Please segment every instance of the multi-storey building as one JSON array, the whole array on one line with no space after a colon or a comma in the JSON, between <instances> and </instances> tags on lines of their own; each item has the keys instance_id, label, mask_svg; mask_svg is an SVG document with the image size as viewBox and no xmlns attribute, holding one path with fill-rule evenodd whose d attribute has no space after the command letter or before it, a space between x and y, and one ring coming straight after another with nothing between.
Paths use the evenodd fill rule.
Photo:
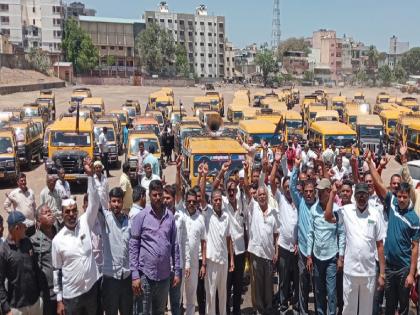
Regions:
<instances>
[{"instance_id":1,"label":"multi-storey building","mask_svg":"<svg viewBox=\"0 0 420 315\"><path fill-rule=\"evenodd\" d=\"M77 18L80 16L95 16L96 14L96 10L92 9L86 8L85 4L84 4L80 2L73 2L65 6L65 17L68 18L72 17Z\"/></svg>"},{"instance_id":2,"label":"multi-storey building","mask_svg":"<svg viewBox=\"0 0 420 315\"><path fill-rule=\"evenodd\" d=\"M390 38L390 39L388 55L387 57L388 61L388 65L392 70L396 64L401 60L403 54L409 50L409 42L399 42L397 37L395 35Z\"/></svg>"},{"instance_id":3,"label":"multi-storey building","mask_svg":"<svg viewBox=\"0 0 420 315\"><path fill-rule=\"evenodd\" d=\"M237 77L251 81L253 77L259 74L259 68L255 62L255 58L258 51L257 44L253 43L253 44L249 45L242 49L235 49L234 53L235 63L235 69L238 73Z\"/></svg>"},{"instance_id":4,"label":"multi-storey building","mask_svg":"<svg viewBox=\"0 0 420 315\"><path fill-rule=\"evenodd\" d=\"M61 46L64 12L61 0L0 0L0 30L3 34L7 35L12 43L22 47L27 51L33 48L40 48L51 53L61 53Z\"/></svg>"},{"instance_id":5,"label":"multi-storey building","mask_svg":"<svg viewBox=\"0 0 420 315\"><path fill-rule=\"evenodd\" d=\"M235 53L233 45L231 42L226 41L225 44L225 79L229 80L233 80L235 76Z\"/></svg>"},{"instance_id":6,"label":"multi-storey building","mask_svg":"<svg viewBox=\"0 0 420 315\"><path fill-rule=\"evenodd\" d=\"M145 24L143 20L139 20L115 18L108 18L92 16L79 16L79 21L80 27L88 33L92 39L93 44L98 48L100 59L100 65L102 69L130 73L134 71L137 63L135 59L135 53L134 49L136 36L145 28ZM111 59L116 63L110 64ZM111 56L114 58L109 58Z\"/></svg>"},{"instance_id":7,"label":"multi-storey building","mask_svg":"<svg viewBox=\"0 0 420 315\"><path fill-rule=\"evenodd\" d=\"M187 51L190 68L198 77L205 78L224 78L225 74L225 18L222 16L209 16L205 5L201 5L196 9L195 14L181 13L176 13L170 12L166 2L161 2L157 11L146 11L144 15L146 26L154 22L174 35L174 39L178 44L185 45Z\"/></svg>"}]
</instances>

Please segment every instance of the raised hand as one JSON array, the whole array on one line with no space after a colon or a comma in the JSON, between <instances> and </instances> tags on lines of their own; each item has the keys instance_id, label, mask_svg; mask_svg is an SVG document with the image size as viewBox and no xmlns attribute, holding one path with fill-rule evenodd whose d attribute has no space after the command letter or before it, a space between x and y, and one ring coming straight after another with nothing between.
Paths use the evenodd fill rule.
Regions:
<instances>
[{"instance_id":1,"label":"raised hand","mask_svg":"<svg viewBox=\"0 0 420 315\"><path fill-rule=\"evenodd\" d=\"M183 160L183 156L181 155L179 155L176 160L176 164L177 170L180 170L182 165Z\"/></svg>"},{"instance_id":2,"label":"raised hand","mask_svg":"<svg viewBox=\"0 0 420 315\"><path fill-rule=\"evenodd\" d=\"M89 156L84 159L84 167L85 173L89 176L93 176L94 171L93 170L93 163L92 159Z\"/></svg>"},{"instance_id":3,"label":"raised hand","mask_svg":"<svg viewBox=\"0 0 420 315\"><path fill-rule=\"evenodd\" d=\"M202 170L203 176L207 176L209 171L208 164L206 163L204 163L203 168L203 172Z\"/></svg>"},{"instance_id":4,"label":"raised hand","mask_svg":"<svg viewBox=\"0 0 420 315\"><path fill-rule=\"evenodd\" d=\"M399 150L401 156L406 156L408 148L406 144L402 144L401 142Z\"/></svg>"}]
</instances>

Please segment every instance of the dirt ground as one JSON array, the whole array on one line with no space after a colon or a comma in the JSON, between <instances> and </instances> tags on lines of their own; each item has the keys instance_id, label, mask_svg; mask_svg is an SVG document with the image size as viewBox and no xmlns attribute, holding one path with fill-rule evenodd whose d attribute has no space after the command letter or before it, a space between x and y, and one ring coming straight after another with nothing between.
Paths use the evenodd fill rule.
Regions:
<instances>
[{"instance_id":1,"label":"dirt ground","mask_svg":"<svg viewBox=\"0 0 420 315\"><path fill-rule=\"evenodd\" d=\"M104 98L106 110L118 109L126 99L135 99L140 101L143 113L149 94L160 89L156 87L114 86L88 86L92 91L93 96L99 96ZM363 91L368 102L373 104L377 94L381 91L385 91L394 96L400 97L404 94L393 88L384 89L374 88L366 88L362 89L345 87L347 88L340 88L326 89L329 94L336 95L340 93L350 99L352 99L355 92L359 91ZM35 193L38 203L40 192L45 185L45 178L46 172L43 164L34 167L31 171L27 173L28 185ZM0 96L0 112L3 107L19 106L27 102L33 101L37 96L39 92L35 91ZM193 88L174 88L174 92L177 104L181 101L186 109L192 114L192 102L194 97L204 95L204 90L195 87ZM56 106L58 115L67 111L71 93L73 86L54 90L56 97ZM226 107L232 101L234 92L240 88L240 86L229 85L218 89L223 93ZM5 198L5 193L10 191L14 186L2 183L0 185L0 213L5 219L7 215L4 211L2 206ZM399 165L392 159L388 167L383 173L383 178L386 183L392 174L399 171ZM164 170L165 179L169 183L173 183L175 179L175 168L172 164ZM111 170L110 186L111 188L119 184L119 178L121 174L121 170ZM244 298L243 308L245 314L251 305L249 289ZM317 88L313 87L300 87L301 96L311 93ZM9 80L3 76L11 71L3 68L2 68L1 80ZM251 88L251 93L258 91L271 91L268 89L259 89ZM78 203L81 205L81 195L77 194ZM38 80L43 78L35 76L32 78ZM13 76L20 76L13 70ZM0 85L4 82L0 80ZM119 161L123 160L122 156ZM30 74L22 74L25 76Z\"/></svg>"},{"instance_id":2,"label":"dirt ground","mask_svg":"<svg viewBox=\"0 0 420 315\"><path fill-rule=\"evenodd\" d=\"M4 85L27 84L31 84L43 82L53 82L59 80L56 78L47 76L39 72L30 70L12 69L5 67L0 67L0 85Z\"/></svg>"}]
</instances>

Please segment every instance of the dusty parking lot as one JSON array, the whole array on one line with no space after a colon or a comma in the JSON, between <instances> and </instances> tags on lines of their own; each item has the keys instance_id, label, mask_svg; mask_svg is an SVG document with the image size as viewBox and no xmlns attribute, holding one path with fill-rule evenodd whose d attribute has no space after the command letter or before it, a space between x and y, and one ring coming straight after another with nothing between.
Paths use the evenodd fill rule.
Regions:
<instances>
[{"instance_id":1,"label":"dusty parking lot","mask_svg":"<svg viewBox=\"0 0 420 315\"><path fill-rule=\"evenodd\" d=\"M140 101L143 113L149 94L160 89L156 87L113 86L88 86L92 91L93 96L98 96L103 98L105 102L106 110L120 108L121 104L127 99L134 99ZM403 94L397 90L391 88L387 89L367 88L363 89L347 88L326 89L328 93L337 95L341 92L343 96L352 99L356 91L363 91L368 102L374 103L377 94L381 91L385 91L394 96L402 96ZM34 167L31 171L27 173L28 185L35 193L38 202L40 193L45 185L45 177L46 173L43 164ZM12 106L19 106L26 102L32 102L37 96L39 92L26 92L0 96L0 109ZM194 97L204 95L204 90L200 88L174 88L174 92L177 104L181 101L186 109L191 113L192 101ZM73 87L68 87L54 90L56 97L56 106L58 115L67 111L71 93ZM216 89L223 93L226 107L232 101L234 92L241 86L226 86ZM0 213L3 217L7 217L3 209L3 204L5 197L5 193L10 191L14 186L2 183L0 185ZM399 165L392 159L388 167L384 172L383 177L386 183L392 174L399 171ZM174 166L170 166L165 169L164 173L167 183L174 183L175 171ZM110 187L118 185L121 172L120 170L111 170ZM309 94L315 90L315 87L300 87L301 95ZM250 307L250 296L249 291L245 296L244 308ZM80 193L77 198L79 205L81 202ZM251 87L251 93L258 91ZM119 161L123 161L123 156L121 156ZM266 89L267 92L271 90Z\"/></svg>"}]
</instances>

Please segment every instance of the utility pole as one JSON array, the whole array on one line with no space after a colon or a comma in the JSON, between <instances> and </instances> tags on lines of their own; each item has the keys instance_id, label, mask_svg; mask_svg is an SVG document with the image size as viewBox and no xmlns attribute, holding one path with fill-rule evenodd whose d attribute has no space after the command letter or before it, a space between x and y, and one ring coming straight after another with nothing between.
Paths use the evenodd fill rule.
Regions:
<instances>
[{"instance_id":1,"label":"utility pole","mask_svg":"<svg viewBox=\"0 0 420 315\"><path fill-rule=\"evenodd\" d=\"M280 44L281 34L280 13L280 0L274 0L273 3L273 14L272 27L272 31L271 44L273 51L277 50Z\"/></svg>"}]
</instances>

